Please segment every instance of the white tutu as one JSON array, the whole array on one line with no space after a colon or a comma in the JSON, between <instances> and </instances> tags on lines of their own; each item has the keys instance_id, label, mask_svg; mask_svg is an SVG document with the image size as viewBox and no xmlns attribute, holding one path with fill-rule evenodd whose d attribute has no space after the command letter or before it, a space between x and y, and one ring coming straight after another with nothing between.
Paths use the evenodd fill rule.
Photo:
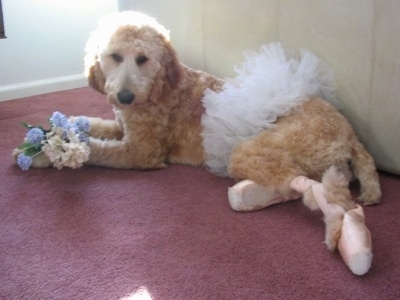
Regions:
<instances>
[{"instance_id":1,"label":"white tutu","mask_svg":"<svg viewBox=\"0 0 400 300\"><path fill-rule=\"evenodd\" d=\"M213 173L224 176L228 176L227 167L232 150L239 143L256 135L261 131L273 127L277 118L288 114L297 106L313 95L319 95L326 99L336 106L338 104L334 92L336 88L333 71L319 60L316 56L307 51L301 51L301 60L296 60L292 55L288 55L279 43L272 43L261 47L260 53L252 52L245 52L245 62L238 68L234 68L237 75L235 79L227 81L219 93L207 90L202 100L205 108L205 113L202 118L203 130L202 134L204 147L206 155L206 166Z\"/></svg>"}]
</instances>

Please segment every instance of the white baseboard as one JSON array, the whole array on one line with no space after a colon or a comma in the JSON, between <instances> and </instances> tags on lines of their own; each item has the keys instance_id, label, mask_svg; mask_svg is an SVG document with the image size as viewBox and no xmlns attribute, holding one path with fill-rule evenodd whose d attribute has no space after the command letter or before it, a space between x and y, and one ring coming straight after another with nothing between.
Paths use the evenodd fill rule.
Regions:
<instances>
[{"instance_id":1,"label":"white baseboard","mask_svg":"<svg viewBox=\"0 0 400 300\"><path fill-rule=\"evenodd\" d=\"M37 95L66 90L87 86L87 80L84 75L78 74L80 75L73 75L47 79L16 84L3 86L0 86L0 101L4 101Z\"/></svg>"}]
</instances>

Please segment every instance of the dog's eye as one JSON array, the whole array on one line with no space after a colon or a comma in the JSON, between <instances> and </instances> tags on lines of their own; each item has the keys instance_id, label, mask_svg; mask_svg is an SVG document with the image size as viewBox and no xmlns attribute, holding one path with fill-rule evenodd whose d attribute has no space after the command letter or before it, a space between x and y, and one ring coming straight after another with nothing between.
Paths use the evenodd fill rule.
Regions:
<instances>
[{"instance_id":1,"label":"dog's eye","mask_svg":"<svg viewBox=\"0 0 400 300\"><path fill-rule=\"evenodd\" d=\"M142 55L138 57L137 56L136 61L137 65L141 65L148 61L148 58L146 56Z\"/></svg>"},{"instance_id":2,"label":"dog's eye","mask_svg":"<svg viewBox=\"0 0 400 300\"><path fill-rule=\"evenodd\" d=\"M118 63L122 62L123 61L123 57L120 55L116 53L114 53L110 55L113 60Z\"/></svg>"}]
</instances>

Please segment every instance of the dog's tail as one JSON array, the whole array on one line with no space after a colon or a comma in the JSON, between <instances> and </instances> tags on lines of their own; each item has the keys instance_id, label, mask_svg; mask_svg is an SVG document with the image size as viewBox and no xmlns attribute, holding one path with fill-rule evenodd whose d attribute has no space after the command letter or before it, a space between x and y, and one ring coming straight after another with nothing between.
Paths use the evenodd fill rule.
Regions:
<instances>
[{"instance_id":1,"label":"dog's tail","mask_svg":"<svg viewBox=\"0 0 400 300\"><path fill-rule=\"evenodd\" d=\"M361 143L357 140L353 141L351 165L355 177L359 180L361 191L359 198L362 202L366 205L378 204L380 202L381 194L379 179L375 164L373 159Z\"/></svg>"}]
</instances>

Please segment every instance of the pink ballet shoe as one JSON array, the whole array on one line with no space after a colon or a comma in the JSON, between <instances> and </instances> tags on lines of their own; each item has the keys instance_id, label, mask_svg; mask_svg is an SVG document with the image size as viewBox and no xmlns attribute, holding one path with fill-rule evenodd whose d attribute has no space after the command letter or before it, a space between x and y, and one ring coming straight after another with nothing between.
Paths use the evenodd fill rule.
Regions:
<instances>
[{"instance_id":1,"label":"pink ballet shoe","mask_svg":"<svg viewBox=\"0 0 400 300\"><path fill-rule=\"evenodd\" d=\"M285 197L277 196L267 188L257 184L250 180L244 180L229 188L228 193L228 197L231 208L236 211L252 211L262 209L271 205L291 200Z\"/></svg>"},{"instance_id":2,"label":"pink ballet shoe","mask_svg":"<svg viewBox=\"0 0 400 300\"><path fill-rule=\"evenodd\" d=\"M344 261L353 273L357 275L363 275L368 272L372 262L372 242L370 233L365 224L365 218L363 210L361 206L357 204L357 208L348 211L344 214L341 232L341 236L338 243L338 249Z\"/></svg>"},{"instance_id":3,"label":"pink ballet shoe","mask_svg":"<svg viewBox=\"0 0 400 300\"><path fill-rule=\"evenodd\" d=\"M372 262L372 243L370 233L365 224L365 219L362 207L358 205L353 209L346 211L341 205L334 203L329 203L325 196L325 188L323 184L303 176L298 176L291 182L290 187L294 190L303 194L311 187L316 203L326 218L342 218L342 224L340 230L340 237L338 241L338 248L342 258L345 263L352 272L357 275L363 275L368 272Z\"/></svg>"}]
</instances>

